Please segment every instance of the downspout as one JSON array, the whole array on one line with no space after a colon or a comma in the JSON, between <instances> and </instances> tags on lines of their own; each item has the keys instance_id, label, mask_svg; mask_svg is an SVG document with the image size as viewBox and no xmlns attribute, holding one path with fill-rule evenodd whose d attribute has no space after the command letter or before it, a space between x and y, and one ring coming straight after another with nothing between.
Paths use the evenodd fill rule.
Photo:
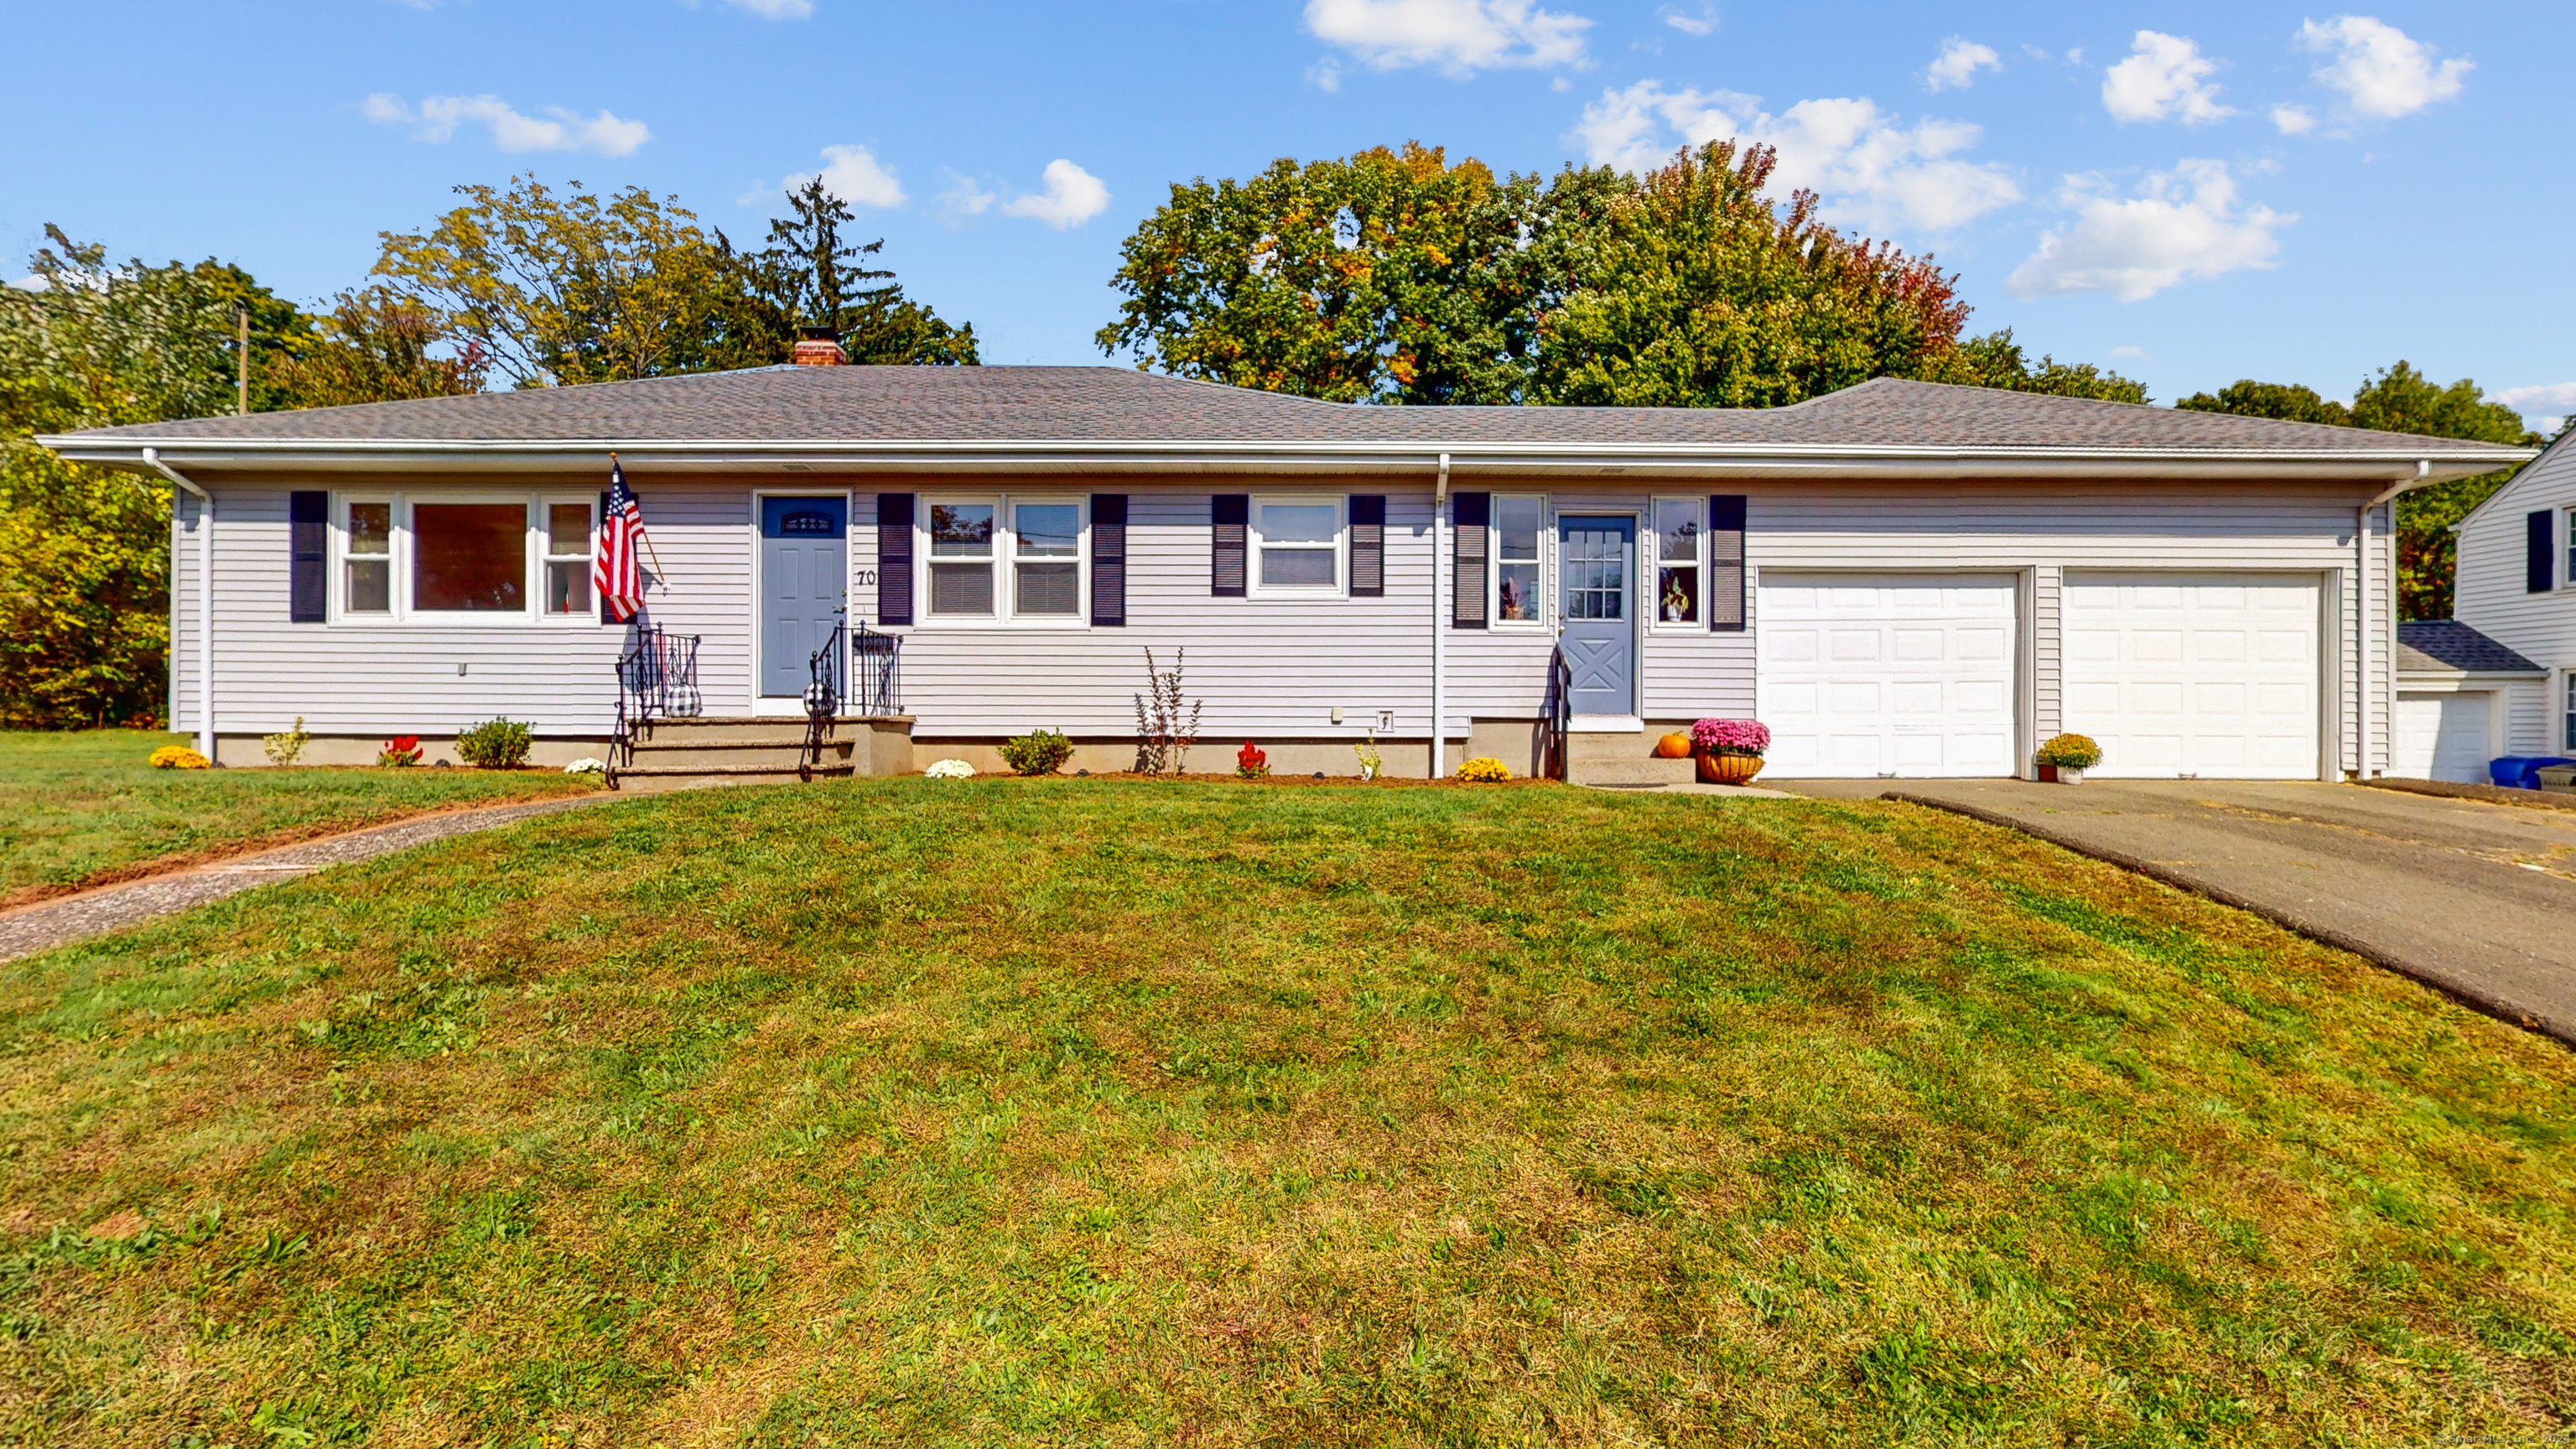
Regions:
<instances>
[{"instance_id":1,"label":"downspout","mask_svg":"<svg viewBox=\"0 0 2576 1449\"><path fill-rule=\"evenodd\" d=\"M2430 472L2430 460L2418 460L2414 475L2391 486L2359 507L2356 532L2358 594L2356 612L2356 779L2367 781L2371 776L2371 707L2375 690L2371 656L2371 516L2378 507L2423 484ZM2392 629L2396 612L2395 581L2392 576Z\"/></svg>"},{"instance_id":2,"label":"downspout","mask_svg":"<svg viewBox=\"0 0 2576 1449\"><path fill-rule=\"evenodd\" d=\"M199 699L197 749L211 763L215 757L211 549L213 500L207 491L161 461L157 448L144 447L141 461L174 484L174 521L178 490L200 499L201 514L198 529L198 655Z\"/></svg>"},{"instance_id":3,"label":"downspout","mask_svg":"<svg viewBox=\"0 0 2576 1449\"><path fill-rule=\"evenodd\" d=\"M1445 452L1438 454L1432 538L1431 588L1433 633L1432 650L1432 720L1429 777L1436 780L1445 777L1446 708L1445 641L1447 622L1443 612L1442 569L1448 554L1445 525L1451 457Z\"/></svg>"}]
</instances>

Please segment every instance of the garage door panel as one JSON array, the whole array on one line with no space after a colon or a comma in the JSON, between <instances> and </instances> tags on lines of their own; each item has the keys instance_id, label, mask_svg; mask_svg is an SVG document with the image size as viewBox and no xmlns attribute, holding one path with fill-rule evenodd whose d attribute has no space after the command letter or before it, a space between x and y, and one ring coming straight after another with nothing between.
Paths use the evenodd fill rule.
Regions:
<instances>
[{"instance_id":1,"label":"garage door panel","mask_svg":"<svg viewBox=\"0 0 2576 1449\"><path fill-rule=\"evenodd\" d=\"M2391 771L2399 776L2469 783L2487 783L2496 695L2488 691L2402 692L2397 696Z\"/></svg>"},{"instance_id":2,"label":"garage door panel","mask_svg":"<svg viewBox=\"0 0 2576 1449\"><path fill-rule=\"evenodd\" d=\"M2312 778L2319 772L2318 585L2311 577L2256 574L2102 574L2068 579L2065 590L2064 728L2096 737L2105 753L2097 773L2109 776Z\"/></svg>"},{"instance_id":3,"label":"garage door panel","mask_svg":"<svg viewBox=\"0 0 2576 1449\"><path fill-rule=\"evenodd\" d=\"M2011 575L1871 574L1824 579L1771 576L1760 582L1757 608L1764 639L1759 711L1772 730L1774 773L1847 776L2013 774L2017 588ZM1771 647L1772 632L1809 635L1822 647Z\"/></svg>"}]
</instances>

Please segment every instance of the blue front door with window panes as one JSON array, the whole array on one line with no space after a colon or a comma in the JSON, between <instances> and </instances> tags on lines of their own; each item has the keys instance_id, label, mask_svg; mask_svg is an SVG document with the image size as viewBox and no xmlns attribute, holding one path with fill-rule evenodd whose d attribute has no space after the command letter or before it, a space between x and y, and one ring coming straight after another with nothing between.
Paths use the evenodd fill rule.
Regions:
<instances>
[{"instance_id":1,"label":"blue front door with window panes","mask_svg":"<svg viewBox=\"0 0 2576 1449\"><path fill-rule=\"evenodd\" d=\"M760 678L763 697L800 697L810 682L810 655L826 646L846 607L846 501L841 497L768 497L762 499L760 576L761 580Z\"/></svg>"},{"instance_id":2,"label":"blue front door with window panes","mask_svg":"<svg viewBox=\"0 0 2576 1449\"><path fill-rule=\"evenodd\" d=\"M1571 677L1568 698L1571 713L1580 716L1627 716L1635 714L1635 524L1631 518L1560 516L1560 645Z\"/></svg>"}]
</instances>

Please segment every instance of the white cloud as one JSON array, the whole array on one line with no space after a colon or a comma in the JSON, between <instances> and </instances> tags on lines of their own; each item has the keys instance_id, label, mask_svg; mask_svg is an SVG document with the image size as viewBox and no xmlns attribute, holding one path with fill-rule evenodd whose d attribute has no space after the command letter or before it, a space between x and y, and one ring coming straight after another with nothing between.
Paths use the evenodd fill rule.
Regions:
<instances>
[{"instance_id":1,"label":"white cloud","mask_svg":"<svg viewBox=\"0 0 2576 1449\"><path fill-rule=\"evenodd\" d=\"M1020 196L1000 205L1003 214L1034 219L1060 230L1079 225L1106 210L1111 196L1103 183L1067 158L1049 162L1042 173L1046 189L1040 194Z\"/></svg>"},{"instance_id":2,"label":"white cloud","mask_svg":"<svg viewBox=\"0 0 2576 1449\"><path fill-rule=\"evenodd\" d=\"M2304 50L2334 53L2333 62L2312 74L2316 80L2343 95L2354 114L2379 119L2395 119L2456 96L2472 63L2456 58L2435 63L2436 47L2412 39L2402 31L2375 18L2347 15L2325 22L2305 21L2295 40Z\"/></svg>"},{"instance_id":3,"label":"white cloud","mask_svg":"<svg viewBox=\"0 0 2576 1449\"><path fill-rule=\"evenodd\" d=\"M992 208L998 199L996 194L979 186L973 178L953 171L942 171L951 183L938 194L937 201L940 207L954 218L980 215Z\"/></svg>"},{"instance_id":4,"label":"white cloud","mask_svg":"<svg viewBox=\"0 0 2576 1449\"><path fill-rule=\"evenodd\" d=\"M417 139L435 142L448 141L464 123L487 125L496 147L505 152L554 151L586 151L610 157L632 154L652 137L644 122L621 119L604 109L588 119L562 107L547 107L547 118L530 117L516 111L497 96L426 96L416 110L388 92L369 95L360 108L368 120L380 124L418 125Z\"/></svg>"},{"instance_id":5,"label":"white cloud","mask_svg":"<svg viewBox=\"0 0 2576 1449\"><path fill-rule=\"evenodd\" d=\"M739 8L768 20L808 18L814 12L811 0L729 0Z\"/></svg>"},{"instance_id":6,"label":"white cloud","mask_svg":"<svg viewBox=\"0 0 2576 1449\"><path fill-rule=\"evenodd\" d=\"M1347 48L1365 64L1382 71L1430 64L1451 77L1463 77L1478 69L1583 66L1588 64L1582 34L1594 23L1586 17L1539 10L1531 0L1309 0L1304 17L1309 30L1324 41Z\"/></svg>"},{"instance_id":7,"label":"white cloud","mask_svg":"<svg viewBox=\"0 0 2576 1449\"><path fill-rule=\"evenodd\" d=\"M1776 117L1761 110L1757 97L1722 91L1667 91L1651 80L1605 94L1586 108L1569 138L1591 161L1638 173L1665 163L1676 146L1726 138L1773 145L1780 159L1769 186L1778 193L1811 188L1826 198L1826 217L1882 231L1901 226L1937 231L1950 229L2020 198L2020 190L2004 167L1958 159L1982 135L1979 127L1965 122L1924 120L1908 127L1864 97L1798 101Z\"/></svg>"},{"instance_id":8,"label":"white cloud","mask_svg":"<svg viewBox=\"0 0 2576 1449\"><path fill-rule=\"evenodd\" d=\"M2108 355L2115 358L2153 363L2155 359L2138 346L2124 345L2110 349Z\"/></svg>"},{"instance_id":9,"label":"white cloud","mask_svg":"<svg viewBox=\"0 0 2576 1449\"><path fill-rule=\"evenodd\" d=\"M1981 69L2002 70L2000 55L1990 47L1953 36L1944 41L1936 58L1925 72L1927 87L1935 92L1950 88L1966 89L1973 84L1975 73Z\"/></svg>"},{"instance_id":10,"label":"white cloud","mask_svg":"<svg viewBox=\"0 0 2576 1449\"><path fill-rule=\"evenodd\" d=\"M2555 433L2567 413L2576 412L2576 382L2510 388L2488 395L2488 400L2506 405L2525 415L2526 423L2545 433ZM2557 415L2553 416L2540 410L2553 410Z\"/></svg>"},{"instance_id":11,"label":"white cloud","mask_svg":"<svg viewBox=\"0 0 2576 1449\"><path fill-rule=\"evenodd\" d=\"M2284 135L2304 135L2312 131L2316 123L2314 115L2302 106L2286 103L2273 106L2268 114L2280 133Z\"/></svg>"},{"instance_id":12,"label":"white cloud","mask_svg":"<svg viewBox=\"0 0 2576 1449\"><path fill-rule=\"evenodd\" d=\"M834 145L821 149L825 164L819 172L789 175L781 185L790 191L819 176L826 190L842 201L857 206L890 208L902 206L907 199L893 168L880 163L866 146Z\"/></svg>"},{"instance_id":13,"label":"white cloud","mask_svg":"<svg viewBox=\"0 0 2576 1449\"><path fill-rule=\"evenodd\" d=\"M1694 37L1704 37L1715 32L1720 24L1713 6L1704 6L1695 14L1687 14L1666 5L1657 11L1668 26Z\"/></svg>"},{"instance_id":14,"label":"white cloud","mask_svg":"<svg viewBox=\"0 0 2576 1449\"><path fill-rule=\"evenodd\" d=\"M2270 267L2279 249L2278 231L2298 219L2262 206L2240 207L2234 178L2224 161L2185 159L2170 172L2151 174L2133 198L2114 197L2099 176L2069 177L2062 199L2078 213L2072 225L2045 233L2036 252L2008 277L2005 290L2019 299L2108 291L2124 301L2137 301L2188 279L2209 279L2237 269Z\"/></svg>"},{"instance_id":15,"label":"white cloud","mask_svg":"<svg viewBox=\"0 0 2576 1449\"><path fill-rule=\"evenodd\" d=\"M2106 70L2101 95L2107 111L2120 122L2157 121L2174 115L2187 124L2208 124L2235 113L2217 100L2218 88L2208 83L2218 64L2201 55L2194 40L2141 29L2133 38L2132 55Z\"/></svg>"},{"instance_id":16,"label":"white cloud","mask_svg":"<svg viewBox=\"0 0 2576 1449\"><path fill-rule=\"evenodd\" d=\"M1317 87L1328 93L1339 92L1341 73L1339 65L1330 59L1319 61L1306 75Z\"/></svg>"}]
</instances>

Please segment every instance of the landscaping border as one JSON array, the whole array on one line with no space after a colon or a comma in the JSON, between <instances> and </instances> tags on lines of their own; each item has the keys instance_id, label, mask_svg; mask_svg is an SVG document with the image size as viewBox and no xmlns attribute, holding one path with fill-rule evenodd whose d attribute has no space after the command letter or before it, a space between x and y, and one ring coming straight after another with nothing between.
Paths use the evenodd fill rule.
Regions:
<instances>
[{"instance_id":1,"label":"landscaping border","mask_svg":"<svg viewBox=\"0 0 2576 1449\"><path fill-rule=\"evenodd\" d=\"M1886 791L1878 798L1946 812L2007 829L2258 917L2312 941L2345 952L2431 988L2462 1005L2504 1023L2576 1048L2576 1023L2542 1020L2515 1010L2474 988L2328 926L2323 926L2174 869L2119 851L2099 846L1981 807L1900 791Z\"/></svg>"}]
</instances>

